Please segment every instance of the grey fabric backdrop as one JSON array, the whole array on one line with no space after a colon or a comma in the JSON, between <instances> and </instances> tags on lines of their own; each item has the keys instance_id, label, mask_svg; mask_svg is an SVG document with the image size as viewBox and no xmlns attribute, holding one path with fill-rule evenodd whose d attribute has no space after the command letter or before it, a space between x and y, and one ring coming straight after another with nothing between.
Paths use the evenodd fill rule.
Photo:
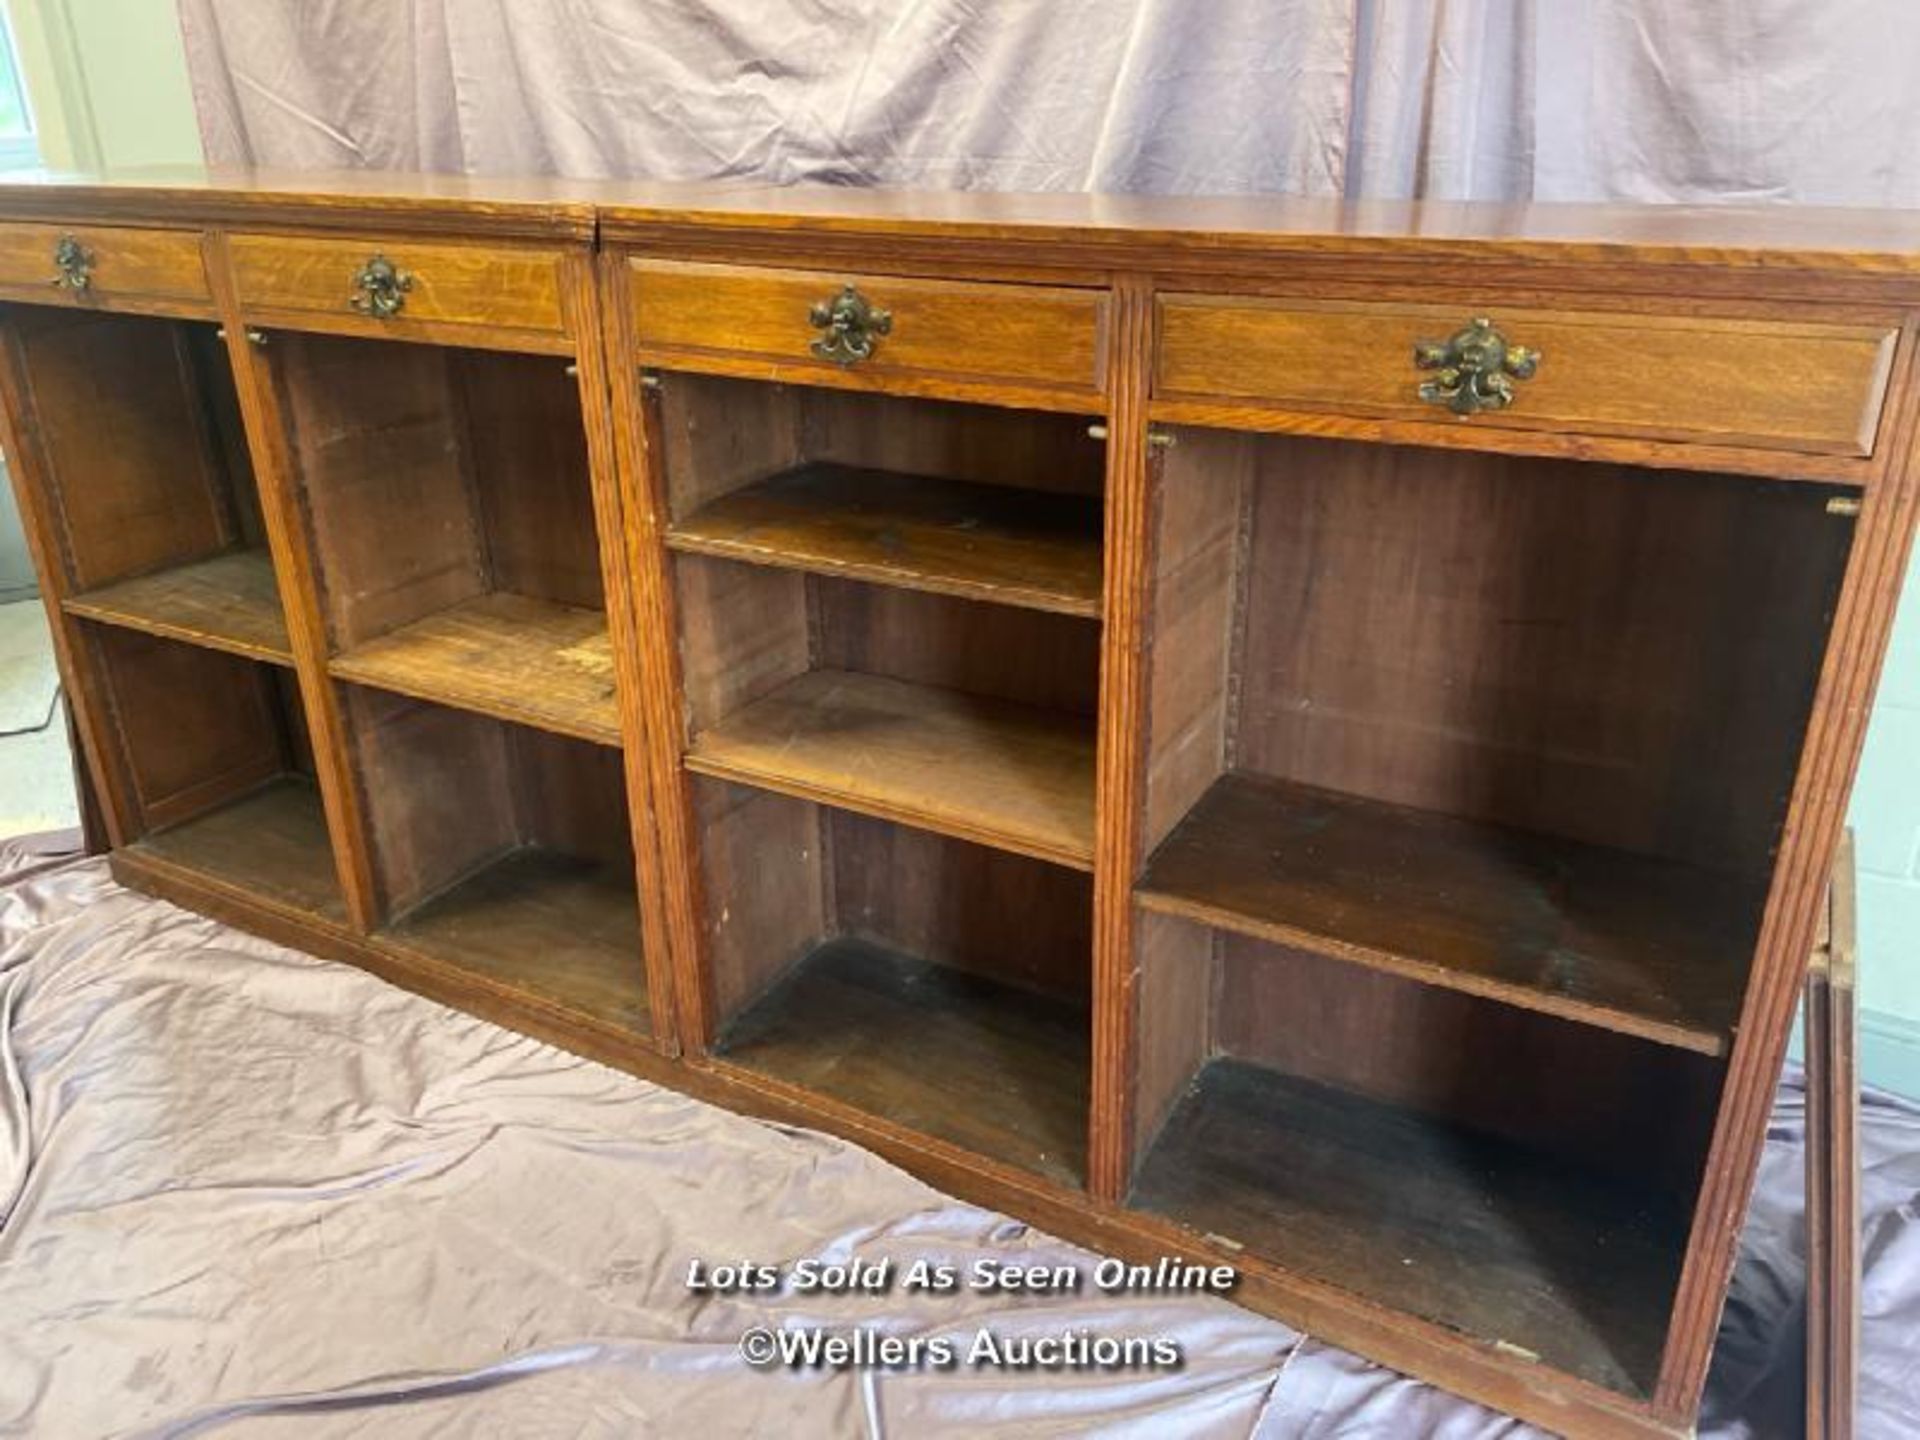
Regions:
<instances>
[{"instance_id":1,"label":"grey fabric backdrop","mask_svg":"<svg viewBox=\"0 0 1920 1440\"><path fill-rule=\"evenodd\" d=\"M1809 203L1920 205L1920 4L1907 0L1108 0L180 0L208 157L220 162L691 179L817 180L997 189L1639 200L1787 200Z\"/></svg>"}]
</instances>

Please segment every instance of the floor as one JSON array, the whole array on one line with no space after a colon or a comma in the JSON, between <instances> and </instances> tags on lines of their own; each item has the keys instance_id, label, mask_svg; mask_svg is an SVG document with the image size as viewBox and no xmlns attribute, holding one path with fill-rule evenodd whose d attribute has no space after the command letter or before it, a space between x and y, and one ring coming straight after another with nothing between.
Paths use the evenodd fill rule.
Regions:
<instances>
[{"instance_id":1,"label":"floor","mask_svg":"<svg viewBox=\"0 0 1920 1440\"><path fill-rule=\"evenodd\" d=\"M0 838L76 826L78 819L71 758L51 640L44 609L38 598L0 605Z\"/></svg>"}]
</instances>

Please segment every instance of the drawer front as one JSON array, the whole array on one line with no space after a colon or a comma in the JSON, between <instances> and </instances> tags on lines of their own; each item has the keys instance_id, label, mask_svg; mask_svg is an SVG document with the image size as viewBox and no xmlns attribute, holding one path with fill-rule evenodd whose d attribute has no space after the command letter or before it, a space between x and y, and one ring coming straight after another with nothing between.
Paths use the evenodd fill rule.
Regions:
<instances>
[{"instance_id":1,"label":"drawer front","mask_svg":"<svg viewBox=\"0 0 1920 1440\"><path fill-rule=\"evenodd\" d=\"M1481 334L1462 336L1472 317L1455 308L1171 295L1161 297L1154 395L1161 401L1239 405L1729 445L1848 456L1871 454L1897 334L1895 325L1628 315L1497 308L1488 317L1507 345L1537 353L1534 365L1513 347L1500 354Z\"/></svg>"},{"instance_id":2,"label":"drawer front","mask_svg":"<svg viewBox=\"0 0 1920 1440\"><path fill-rule=\"evenodd\" d=\"M0 288L35 299L81 303L106 303L121 298L210 307L212 302L198 232L0 222Z\"/></svg>"},{"instance_id":3,"label":"drawer front","mask_svg":"<svg viewBox=\"0 0 1920 1440\"><path fill-rule=\"evenodd\" d=\"M405 329L454 326L564 334L566 329L561 300L561 252L553 249L430 244L406 239L335 240L237 234L230 242L231 260L242 310L270 319L272 312L301 312L369 326Z\"/></svg>"},{"instance_id":4,"label":"drawer front","mask_svg":"<svg viewBox=\"0 0 1920 1440\"><path fill-rule=\"evenodd\" d=\"M644 359L670 365L679 357L709 356L754 363L869 374L918 374L964 381L1058 388L1096 394L1101 390L1105 291L713 265L638 259L630 261L636 341ZM836 305L843 323L834 328Z\"/></svg>"}]
</instances>

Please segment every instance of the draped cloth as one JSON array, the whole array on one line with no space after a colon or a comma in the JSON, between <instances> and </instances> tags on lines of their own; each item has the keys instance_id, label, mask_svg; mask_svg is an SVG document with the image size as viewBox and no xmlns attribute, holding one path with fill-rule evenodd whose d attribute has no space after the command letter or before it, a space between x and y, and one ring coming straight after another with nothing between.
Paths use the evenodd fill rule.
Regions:
<instances>
[{"instance_id":1,"label":"draped cloth","mask_svg":"<svg viewBox=\"0 0 1920 1440\"><path fill-rule=\"evenodd\" d=\"M1920 205L1919 7L1906 0L1500 0L807 0L395 0L180 0L193 85L210 161L267 165L976 188L1404 197Z\"/></svg>"},{"instance_id":2,"label":"draped cloth","mask_svg":"<svg viewBox=\"0 0 1920 1440\"><path fill-rule=\"evenodd\" d=\"M879 1260L1079 1266L1090 1275L1094 1258L1006 1217L952 1200L846 1141L734 1115L413 996L360 971L287 950L118 887L99 861L54 862L0 843L0 1435L66 1437L563 1435L569 1437L789 1435L1215 1437L1429 1436L1483 1440L1538 1432L1211 1297L1079 1294L1020 1297L904 1293L828 1297L702 1294L686 1288L689 1263ZM1790 1069L1778 1098L1708 1391L1704 1436L1797 1434L1804 1254L1802 1081ZM1862 1110L1865 1310L1861 1435L1888 1439L1920 1432L1920 1109L1872 1094ZM1087 1334L1170 1337L1185 1350L1184 1368L1159 1372L752 1371L735 1351L748 1326L808 1323L910 1336Z\"/></svg>"}]
</instances>

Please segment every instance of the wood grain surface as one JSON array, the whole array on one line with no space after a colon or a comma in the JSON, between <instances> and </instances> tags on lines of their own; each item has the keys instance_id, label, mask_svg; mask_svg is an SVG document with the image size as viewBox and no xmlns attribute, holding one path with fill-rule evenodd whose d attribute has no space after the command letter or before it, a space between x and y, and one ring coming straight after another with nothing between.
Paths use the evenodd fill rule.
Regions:
<instances>
[{"instance_id":1,"label":"wood grain surface","mask_svg":"<svg viewBox=\"0 0 1920 1440\"><path fill-rule=\"evenodd\" d=\"M1152 856L1138 888L1142 905L1407 976L1711 1054L1724 1054L1759 922L1763 888L1693 867L1236 773L1218 780Z\"/></svg>"},{"instance_id":2,"label":"wood grain surface","mask_svg":"<svg viewBox=\"0 0 1920 1440\"><path fill-rule=\"evenodd\" d=\"M270 558L263 550L238 550L85 591L62 602L69 614L201 645L284 666L293 664L286 623Z\"/></svg>"},{"instance_id":3,"label":"wood grain surface","mask_svg":"<svg viewBox=\"0 0 1920 1440\"><path fill-rule=\"evenodd\" d=\"M1507 341L1540 352L1537 374L1511 382L1515 399L1508 408L1481 412L1459 423L1865 456L1872 452L1898 326L1896 316L1876 325L1837 325L1811 320L1748 320L1600 314L1513 308L1490 316ZM1431 375L1413 365L1414 348L1422 341L1443 342L1472 318L1460 311L1434 306L1170 295L1160 297L1155 396L1171 400L1255 401L1304 410L1433 418L1448 412L1419 400L1418 386Z\"/></svg>"},{"instance_id":4,"label":"wood grain surface","mask_svg":"<svg viewBox=\"0 0 1920 1440\"><path fill-rule=\"evenodd\" d=\"M817 670L804 673L695 736L686 764L697 773L756 784L1080 868L1091 868L1093 837L1093 742L1085 724L1074 717L857 672Z\"/></svg>"},{"instance_id":5,"label":"wood grain surface","mask_svg":"<svg viewBox=\"0 0 1920 1440\"><path fill-rule=\"evenodd\" d=\"M1099 613L1101 556L1099 504L1074 497L825 464L810 464L729 493L671 526L666 537L669 548L1089 617Z\"/></svg>"}]
</instances>

